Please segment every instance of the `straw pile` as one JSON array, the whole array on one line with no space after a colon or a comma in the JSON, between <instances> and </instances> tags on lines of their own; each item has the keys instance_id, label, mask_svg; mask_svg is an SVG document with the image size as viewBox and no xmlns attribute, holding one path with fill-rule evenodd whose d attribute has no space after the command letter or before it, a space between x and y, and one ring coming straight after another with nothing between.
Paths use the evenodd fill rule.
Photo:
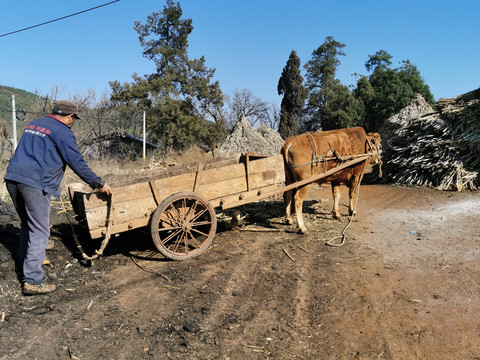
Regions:
<instances>
[{"instance_id":1,"label":"straw pile","mask_svg":"<svg viewBox=\"0 0 480 360\"><path fill-rule=\"evenodd\" d=\"M235 125L233 131L227 138L225 142L218 147L217 152L222 155L226 155L238 153L246 153L251 152L268 156L280 154L281 147L283 146L284 141L278 133L264 124L261 125L258 130L255 130L248 120L243 116Z\"/></svg>"},{"instance_id":2,"label":"straw pile","mask_svg":"<svg viewBox=\"0 0 480 360\"><path fill-rule=\"evenodd\" d=\"M441 99L438 105L439 111L434 112L419 95L407 108L388 120L382 132L384 139L383 170L388 182L407 185L428 185L440 190L453 190L476 189L479 181L480 163L479 157L480 149L480 92L478 91L460 96L454 99Z\"/></svg>"}]
</instances>

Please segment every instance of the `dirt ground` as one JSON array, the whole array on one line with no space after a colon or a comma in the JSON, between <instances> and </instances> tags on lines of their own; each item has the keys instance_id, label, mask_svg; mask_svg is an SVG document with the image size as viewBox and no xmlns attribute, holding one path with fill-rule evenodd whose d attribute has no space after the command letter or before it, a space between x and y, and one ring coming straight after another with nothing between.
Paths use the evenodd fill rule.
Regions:
<instances>
[{"instance_id":1,"label":"dirt ground","mask_svg":"<svg viewBox=\"0 0 480 360\"><path fill-rule=\"evenodd\" d=\"M52 264L46 267L49 278L60 285L60 290L49 296L23 297L12 257L19 228L16 215L5 210L0 218L0 359L226 359L480 359L480 192L441 192L426 188L363 185L360 190L358 213L346 231L346 244L341 247L326 246L325 242L339 234L349 221L347 216L340 220L332 220L329 214L332 204L329 187L312 189L304 206L309 235L298 234L295 228L283 223L283 206L280 199L241 207L242 214L248 214L243 227L231 229L221 224L212 246L196 259L178 262L165 260L154 251L147 230L130 231L112 239L103 257L89 265L80 260L64 215L52 214L52 235L56 248L47 252ZM342 212L346 215L346 192L343 188Z\"/></svg>"}]
</instances>

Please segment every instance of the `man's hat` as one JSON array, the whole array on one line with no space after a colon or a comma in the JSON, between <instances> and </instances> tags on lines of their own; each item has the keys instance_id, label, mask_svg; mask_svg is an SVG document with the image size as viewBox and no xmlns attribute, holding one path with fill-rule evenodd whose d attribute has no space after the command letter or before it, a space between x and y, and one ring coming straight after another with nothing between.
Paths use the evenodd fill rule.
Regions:
<instances>
[{"instance_id":1,"label":"man's hat","mask_svg":"<svg viewBox=\"0 0 480 360\"><path fill-rule=\"evenodd\" d=\"M78 113L78 108L73 102L66 100L60 100L56 101L52 111L52 114L60 115L65 116L71 114L75 115L76 119L81 119Z\"/></svg>"}]
</instances>

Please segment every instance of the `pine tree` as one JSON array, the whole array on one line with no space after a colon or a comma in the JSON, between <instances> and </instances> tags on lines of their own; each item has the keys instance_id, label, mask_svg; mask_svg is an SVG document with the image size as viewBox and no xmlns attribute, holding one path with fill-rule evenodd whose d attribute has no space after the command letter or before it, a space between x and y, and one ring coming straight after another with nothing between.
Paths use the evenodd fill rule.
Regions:
<instances>
[{"instance_id":1,"label":"pine tree","mask_svg":"<svg viewBox=\"0 0 480 360\"><path fill-rule=\"evenodd\" d=\"M294 50L293 50L290 55L286 65L283 70L277 86L278 95L283 95L281 106L280 120L278 132L284 140L291 136L298 134L298 121L304 106L307 92L303 84L303 78L300 73L300 60Z\"/></svg>"},{"instance_id":2,"label":"pine tree","mask_svg":"<svg viewBox=\"0 0 480 360\"><path fill-rule=\"evenodd\" d=\"M155 63L156 67L156 73L143 76L133 75L133 83L121 84L117 82L111 82L112 94L112 100L118 104L133 104L147 109L148 119L148 128L152 138L166 147L181 149L191 144L201 143L214 144L212 137L218 137L225 132L225 119L221 110L223 106L223 95L217 82L211 83L215 70L206 67L204 58L190 60L188 56L188 36L193 31L192 19L182 19L182 10L179 3L175 3L171 0L167 0L162 12L153 13L148 16L145 25L136 20L134 28L139 35L139 40L143 50L143 56Z\"/></svg>"},{"instance_id":3,"label":"pine tree","mask_svg":"<svg viewBox=\"0 0 480 360\"><path fill-rule=\"evenodd\" d=\"M330 122L331 118L329 117L332 111L331 104L341 85L339 80L335 77L337 68L340 64L339 56L345 56L343 49L345 44L338 42L332 37L328 36L323 44L316 49L312 54L312 59L305 64L305 68L307 72L306 81L308 92L307 110L308 116L305 126L307 130L317 130L321 128L325 130L335 128L336 124Z\"/></svg>"},{"instance_id":4,"label":"pine tree","mask_svg":"<svg viewBox=\"0 0 480 360\"><path fill-rule=\"evenodd\" d=\"M375 55L371 55L365 65L367 70L374 70L368 79L369 86L366 83L366 79L361 78L362 84L357 83L357 90L362 89L363 97L363 101L365 108L365 126L371 131L378 131L387 119L409 104L416 95L418 93L422 95L428 103L434 105L434 99L429 88L421 77L417 67L408 60L403 61L401 67L394 69L390 68L392 56L383 50L379 50Z\"/></svg>"}]
</instances>

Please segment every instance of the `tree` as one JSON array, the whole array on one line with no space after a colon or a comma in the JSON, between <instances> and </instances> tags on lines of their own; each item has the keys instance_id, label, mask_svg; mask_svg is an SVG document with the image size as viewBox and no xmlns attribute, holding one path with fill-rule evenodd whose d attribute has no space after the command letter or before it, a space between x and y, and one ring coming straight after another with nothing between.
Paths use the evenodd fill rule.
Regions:
<instances>
[{"instance_id":1,"label":"tree","mask_svg":"<svg viewBox=\"0 0 480 360\"><path fill-rule=\"evenodd\" d=\"M328 123L328 114L331 112L330 103L333 99L340 83L335 77L337 68L340 64L339 56L346 56L342 50L345 46L345 44L335 41L333 37L328 36L323 44L316 49L312 54L312 59L305 64L306 73L306 85L308 92L307 110L308 117L305 126L307 130L329 129L334 128L335 124Z\"/></svg>"},{"instance_id":2,"label":"tree","mask_svg":"<svg viewBox=\"0 0 480 360\"><path fill-rule=\"evenodd\" d=\"M347 86L340 84L332 86L332 98L329 107L330 111L323 117L322 124L324 123L325 130L345 128L362 125L364 116L364 107L361 101L354 97Z\"/></svg>"},{"instance_id":3,"label":"tree","mask_svg":"<svg viewBox=\"0 0 480 360\"><path fill-rule=\"evenodd\" d=\"M359 90L358 94L362 93L365 110L365 126L371 131L378 131L387 119L409 104L418 92L424 97L426 101L433 105L434 99L430 91L428 86L421 77L417 68L408 60L403 61L401 67L394 69L390 68L392 56L383 50L382 50L371 56L365 65L368 71L374 69L368 80L374 95L366 84L366 80L362 79L362 92ZM357 84L357 89L359 88L359 84Z\"/></svg>"},{"instance_id":4,"label":"tree","mask_svg":"<svg viewBox=\"0 0 480 360\"><path fill-rule=\"evenodd\" d=\"M375 92L370 82L366 76L361 76L357 82L357 85L352 94L355 99L357 99L359 108L359 115L361 122L357 124L364 127L368 131L375 131L369 128L369 123L367 120L367 114L372 114L372 108L375 97Z\"/></svg>"},{"instance_id":5,"label":"tree","mask_svg":"<svg viewBox=\"0 0 480 360\"><path fill-rule=\"evenodd\" d=\"M139 40L143 50L143 56L155 63L157 72L143 77L133 74L133 83L111 82L112 95L111 99L118 105L135 106L146 109L148 117L148 127L151 137L162 145L176 149L182 149L191 144L199 143L213 145L225 130L225 119L221 110L223 106L223 96L218 82L212 82L215 70L206 67L204 58L190 60L188 56L188 36L193 31L192 19L182 19L182 10L179 3L175 3L171 0L167 0L162 12L153 13L148 16L145 25L136 20L134 28L139 35Z\"/></svg>"},{"instance_id":6,"label":"tree","mask_svg":"<svg viewBox=\"0 0 480 360\"><path fill-rule=\"evenodd\" d=\"M271 128L275 130L278 130L280 121L280 110L278 106L274 101L270 105L268 112L268 119L265 120L265 124Z\"/></svg>"},{"instance_id":7,"label":"tree","mask_svg":"<svg viewBox=\"0 0 480 360\"><path fill-rule=\"evenodd\" d=\"M257 97L248 89L238 90L238 89L234 91L233 98L227 102L231 111L228 127L232 129L236 122L244 115L249 120L253 127L260 122L266 123L270 121L271 117L269 113L269 108L268 104Z\"/></svg>"},{"instance_id":8,"label":"tree","mask_svg":"<svg viewBox=\"0 0 480 360\"><path fill-rule=\"evenodd\" d=\"M421 76L419 71L415 65L411 64L409 59L402 61L402 66L398 69L399 75L401 80L407 84L408 84L413 94L414 95L410 94L411 98L415 97L416 94L421 94L424 98L429 104L434 104L434 99L433 95L430 91L429 86L425 84L424 80Z\"/></svg>"},{"instance_id":9,"label":"tree","mask_svg":"<svg viewBox=\"0 0 480 360\"><path fill-rule=\"evenodd\" d=\"M304 106L307 95L307 91L303 85L303 78L300 73L300 60L294 50L293 50L290 55L286 65L283 70L277 86L278 95L283 95L281 104L279 130L278 131L284 140L285 139L291 136L298 134L298 121Z\"/></svg>"},{"instance_id":10,"label":"tree","mask_svg":"<svg viewBox=\"0 0 480 360\"><path fill-rule=\"evenodd\" d=\"M381 69L385 70L392 62L391 63L392 56L389 54L384 50L378 50L374 55L370 55L368 60L365 64L367 71L376 71L377 69Z\"/></svg>"}]
</instances>

